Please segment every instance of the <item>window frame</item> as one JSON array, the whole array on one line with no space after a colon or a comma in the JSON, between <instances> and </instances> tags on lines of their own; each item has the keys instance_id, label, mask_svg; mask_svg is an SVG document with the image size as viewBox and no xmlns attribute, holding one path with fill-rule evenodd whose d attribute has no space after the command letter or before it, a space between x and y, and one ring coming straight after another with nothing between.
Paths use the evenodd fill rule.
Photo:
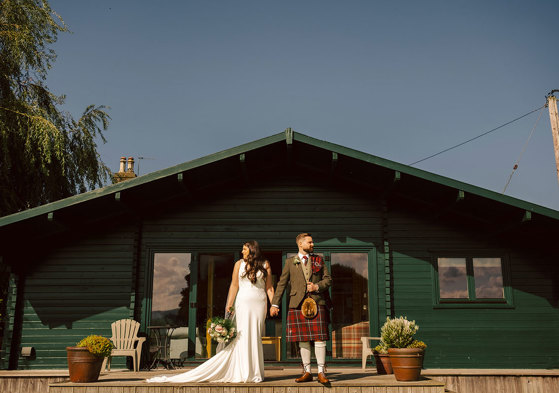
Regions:
<instances>
[{"instance_id":1,"label":"window frame","mask_svg":"<svg viewBox=\"0 0 559 393\"><path fill-rule=\"evenodd\" d=\"M510 275L510 261L507 254L493 251L476 250L476 251L455 251L445 251L431 252L432 265L433 293L433 308L514 308L513 294ZM503 285L503 298L476 298L475 291L475 280L473 266L473 260L477 258L499 258L501 262ZM440 298L439 276L438 263L439 258L462 258L466 260L466 273L468 294L468 298Z\"/></svg>"}]
</instances>

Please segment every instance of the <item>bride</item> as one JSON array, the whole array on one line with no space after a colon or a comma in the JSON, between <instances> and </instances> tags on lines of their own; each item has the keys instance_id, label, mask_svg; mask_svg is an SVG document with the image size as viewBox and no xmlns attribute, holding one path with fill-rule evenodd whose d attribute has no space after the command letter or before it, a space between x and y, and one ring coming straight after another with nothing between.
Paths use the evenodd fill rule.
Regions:
<instances>
[{"instance_id":1,"label":"bride","mask_svg":"<svg viewBox=\"0 0 559 393\"><path fill-rule=\"evenodd\" d=\"M261 340L265 322L267 307L266 295L272 300L274 293L270 263L261 256L258 243L254 241L248 241L243 245L242 252L243 258L235 263L226 306L226 310L231 310L234 303L237 336L228 345L214 356L196 368L184 373L172 376L163 376L151 378L146 382L238 382L261 382L264 378L264 369L263 350Z\"/></svg>"}]
</instances>

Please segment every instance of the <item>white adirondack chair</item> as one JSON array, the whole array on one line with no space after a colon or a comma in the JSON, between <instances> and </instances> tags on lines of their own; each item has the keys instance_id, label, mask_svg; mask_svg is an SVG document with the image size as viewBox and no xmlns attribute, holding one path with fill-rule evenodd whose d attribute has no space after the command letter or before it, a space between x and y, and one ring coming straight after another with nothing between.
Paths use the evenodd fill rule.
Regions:
<instances>
[{"instance_id":1,"label":"white adirondack chair","mask_svg":"<svg viewBox=\"0 0 559 393\"><path fill-rule=\"evenodd\" d=\"M138 372L141 358L141 353L143 344L146 340L146 337L138 337L137 335L140 325L140 323L131 319L122 319L111 323L112 335L111 340L115 346L110 355L106 360L107 367L110 372L111 358L114 356L131 356L133 359L134 372ZM101 369L105 370L105 364Z\"/></svg>"},{"instance_id":2,"label":"white adirondack chair","mask_svg":"<svg viewBox=\"0 0 559 393\"><path fill-rule=\"evenodd\" d=\"M364 371L366 367L366 363L368 356L373 356L373 350L371 346L370 341L375 340L379 341L381 337L361 337L362 345L362 368Z\"/></svg>"}]
</instances>

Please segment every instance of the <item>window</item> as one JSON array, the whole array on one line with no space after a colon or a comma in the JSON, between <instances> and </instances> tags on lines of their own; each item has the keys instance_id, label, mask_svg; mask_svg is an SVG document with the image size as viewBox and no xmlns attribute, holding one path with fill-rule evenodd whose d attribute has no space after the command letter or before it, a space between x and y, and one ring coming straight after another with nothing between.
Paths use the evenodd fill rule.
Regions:
<instances>
[{"instance_id":1,"label":"window","mask_svg":"<svg viewBox=\"0 0 559 393\"><path fill-rule=\"evenodd\" d=\"M151 325L171 325L188 326L188 297L190 281L190 271L191 253L154 253L153 276L153 284L151 315Z\"/></svg>"},{"instance_id":2,"label":"window","mask_svg":"<svg viewBox=\"0 0 559 393\"><path fill-rule=\"evenodd\" d=\"M507 271L502 257L467 256L469 257L448 256L436 258L435 291L436 303L440 305L449 304L460 304L464 305L471 304L506 304L511 305L512 294L509 286L505 285Z\"/></svg>"}]
</instances>

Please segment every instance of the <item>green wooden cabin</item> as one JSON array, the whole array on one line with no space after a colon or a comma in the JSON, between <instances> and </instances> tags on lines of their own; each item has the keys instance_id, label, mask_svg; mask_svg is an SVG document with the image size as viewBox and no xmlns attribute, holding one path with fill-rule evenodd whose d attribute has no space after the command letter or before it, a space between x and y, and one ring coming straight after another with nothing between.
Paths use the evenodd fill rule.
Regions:
<instances>
[{"instance_id":1,"label":"green wooden cabin","mask_svg":"<svg viewBox=\"0 0 559 393\"><path fill-rule=\"evenodd\" d=\"M118 319L133 318L141 322L141 333L149 334L148 326L169 324L181 328L180 357L192 362L208 357L204 327L208 316L222 315L232 270L245 240L256 239L270 261L276 281L286 257L296 251L295 236L301 232L312 232L316 245L315 251L323 254L333 273L332 338L329 345L329 364L360 364L362 336L377 336L386 317L403 315L419 324L418 338L428 343L425 368L558 368L559 360L559 212L288 130L282 133L117 184L0 218L0 250L5 296L0 368L5 369L53 369L66 367L66 348L88 334L111 335L110 324ZM267 320L266 335L280 337L285 334L285 312L281 317ZM281 341L281 361L297 363L293 346ZM21 356L23 348L35 348L35 356ZM150 354L146 349L143 356L145 364Z\"/></svg>"}]
</instances>

